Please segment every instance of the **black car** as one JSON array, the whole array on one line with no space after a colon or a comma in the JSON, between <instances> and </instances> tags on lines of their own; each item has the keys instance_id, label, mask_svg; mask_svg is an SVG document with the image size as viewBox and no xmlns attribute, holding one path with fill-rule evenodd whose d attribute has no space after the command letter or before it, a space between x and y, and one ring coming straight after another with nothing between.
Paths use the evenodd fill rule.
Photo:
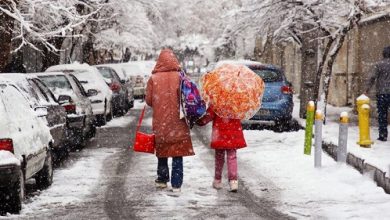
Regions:
<instances>
[{"instance_id":1,"label":"black car","mask_svg":"<svg viewBox=\"0 0 390 220\"><path fill-rule=\"evenodd\" d=\"M122 80L121 80L117 73L116 74L115 70L109 67L99 66L97 66L97 68L105 80L108 86L109 86L113 93L112 98L112 104L114 112L114 115L120 115L124 113L128 110L130 106L129 105L134 103L129 103L128 96L129 91L128 90L124 84L126 83Z\"/></svg>"}]
</instances>

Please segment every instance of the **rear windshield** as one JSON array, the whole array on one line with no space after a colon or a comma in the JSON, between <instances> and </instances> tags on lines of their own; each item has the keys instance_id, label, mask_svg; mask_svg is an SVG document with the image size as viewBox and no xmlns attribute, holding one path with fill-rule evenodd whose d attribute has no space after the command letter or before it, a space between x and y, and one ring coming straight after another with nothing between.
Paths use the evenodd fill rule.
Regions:
<instances>
[{"instance_id":1,"label":"rear windshield","mask_svg":"<svg viewBox=\"0 0 390 220\"><path fill-rule=\"evenodd\" d=\"M61 90L72 90L72 88L68 80L65 76L59 75L55 75L51 76L39 76L39 78L43 81L45 85L51 89L53 91L60 89Z\"/></svg>"},{"instance_id":2,"label":"rear windshield","mask_svg":"<svg viewBox=\"0 0 390 220\"><path fill-rule=\"evenodd\" d=\"M264 82L276 82L283 81L282 73L277 71L271 70L264 70L252 69L254 72L262 78Z\"/></svg>"},{"instance_id":3,"label":"rear windshield","mask_svg":"<svg viewBox=\"0 0 390 220\"><path fill-rule=\"evenodd\" d=\"M111 69L106 68L102 67L104 68L98 68L99 71L102 76L107 79L112 79L114 78L110 70Z\"/></svg>"}]
</instances>

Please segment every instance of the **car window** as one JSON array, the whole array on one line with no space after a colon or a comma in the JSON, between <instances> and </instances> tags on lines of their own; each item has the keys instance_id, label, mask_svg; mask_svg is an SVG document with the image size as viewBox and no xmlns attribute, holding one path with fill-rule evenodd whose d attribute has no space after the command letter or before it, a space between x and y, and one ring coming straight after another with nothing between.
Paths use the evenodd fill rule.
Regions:
<instances>
[{"instance_id":1,"label":"car window","mask_svg":"<svg viewBox=\"0 0 390 220\"><path fill-rule=\"evenodd\" d=\"M30 103L32 106L36 106L39 105L39 102L42 101L42 97L40 97L37 93L25 79L21 80L19 80L14 83L22 90L30 102Z\"/></svg>"},{"instance_id":2,"label":"car window","mask_svg":"<svg viewBox=\"0 0 390 220\"><path fill-rule=\"evenodd\" d=\"M119 81L122 79L120 78L118 73L112 68L109 68L109 71L110 69L112 76L113 74L113 78Z\"/></svg>"},{"instance_id":3,"label":"car window","mask_svg":"<svg viewBox=\"0 0 390 220\"><path fill-rule=\"evenodd\" d=\"M45 100L43 101L49 102L49 99L43 91L30 79L28 79L29 83L34 91L35 91L38 96L40 100Z\"/></svg>"},{"instance_id":4,"label":"car window","mask_svg":"<svg viewBox=\"0 0 390 220\"><path fill-rule=\"evenodd\" d=\"M55 103L57 102L55 97L54 95L46 85L38 79L33 79L33 80L35 83L43 92L51 103Z\"/></svg>"},{"instance_id":5,"label":"car window","mask_svg":"<svg viewBox=\"0 0 390 220\"><path fill-rule=\"evenodd\" d=\"M56 90L72 90L72 88L68 80L65 76L61 75L52 75L48 76L39 76L39 77L45 84L47 86L53 91Z\"/></svg>"},{"instance_id":6,"label":"car window","mask_svg":"<svg viewBox=\"0 0 390 220\"><path fill-rule=\"evenodd\" d=\"M3 89L3 100L5 105L6 111L7 111L9 116L13 117L17 117L18 119L22 119L31 118L31 112L32 114L31 108L27 100L26 99L17 88L11 85L9 85Z\"/></svg>"},{"instance_id":7,"label":"car window","mask_svg":"<svg viewBox=\"0 0 390 220\"><path fill-rule=\"evenodd\" d=\"M282 73L277 71L271 70L266 70L252 69L254 72L262 78L264 82L278 82L283 81Z\"/></svg>"},{"instance_id":8,"label":"car window","mask_svg":"<svg viewBox=\"0 0 390 220\"><path fill-rule=\"evenodd\" d=\"M70 74L69 76L73 79L80 92L83 96L87 97L87 94L83 87L79 81L74 75Z\"/></svg>"},{"instance_id":9,"label":"car window","mask_svg":"<svg viewBox=\"0 0 390 220\"><path fill-rule=\"evenodd\" d=\"M109 79L113 79L114 77L112 73L109 68L102 67L98 67L98 69L100 73L104 78Z\"/></svg>"}]
</instances>

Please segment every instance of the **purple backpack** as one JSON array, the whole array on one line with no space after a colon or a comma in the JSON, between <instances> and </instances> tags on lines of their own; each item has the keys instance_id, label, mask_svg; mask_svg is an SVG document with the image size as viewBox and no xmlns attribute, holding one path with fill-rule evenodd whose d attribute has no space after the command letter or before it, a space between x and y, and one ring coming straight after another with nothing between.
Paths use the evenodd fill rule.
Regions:
<instances>
[{"instance_id":1,"label":"purple backpack","mask_svg":"<svg viewBox=\"0 0 390 220\"><path fill-rule=\"evenodd\" d=\"M180 73L180 107L188 125L192 128L196 121L203 116L206 112L206 103L202 99L200 95L199 91L195 83L190 80L185 74L182 70Z\"/></svg>"}]
</instances>

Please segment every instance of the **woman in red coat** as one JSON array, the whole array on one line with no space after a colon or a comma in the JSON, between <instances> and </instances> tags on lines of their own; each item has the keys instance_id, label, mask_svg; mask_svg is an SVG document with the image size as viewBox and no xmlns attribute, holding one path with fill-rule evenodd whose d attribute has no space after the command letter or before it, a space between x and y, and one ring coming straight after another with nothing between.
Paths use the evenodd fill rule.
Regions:
<instances>
[{"instance_id":1,"label":"woman in red coat","mask_svg":"<svg viewBox=\"0 0 390 220\"><path fill-rule=\"evenodd\" d=\"M225 151L227 155L228 178L231 192L237 192L238 188L237 163L236 151L237 149L246 147L246 143L244 137L240 119L236 119L222 118L215 114L211 106L207 111L206 115L197 121L197 124L202 126L207 124L208 122L213 121L212 132L211 144L211 148L215 149L215 177L213 183L213 187L217 189L222 189L222 182L221 184L223 165L224 165Z\"/></svg>"}]
</instances>

